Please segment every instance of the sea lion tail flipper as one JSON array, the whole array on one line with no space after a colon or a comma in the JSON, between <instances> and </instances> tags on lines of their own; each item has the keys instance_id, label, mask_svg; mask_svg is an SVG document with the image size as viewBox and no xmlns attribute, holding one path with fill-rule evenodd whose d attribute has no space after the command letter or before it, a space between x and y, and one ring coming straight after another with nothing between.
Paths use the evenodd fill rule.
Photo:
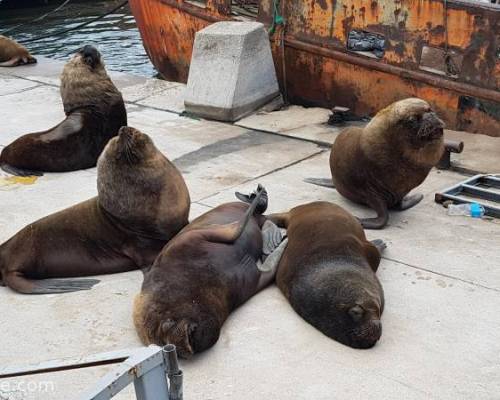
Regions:
<instances>
[{"instance_id":1,"label":"sea lion tail flipper","mask_svg":"<svg viewBox=\"0 0 500 400\"><path fill-rule=\"evenodd\" d=\"M100 282L99 280L95 279L53 279L31 280L26 278L19 274L13 274L5 276L5 283L12 289L21 293L28 294L45 294L66 293L91 289L96 284Z\"/></svg>"},{"instance_id":2,"label":"sea lion tail flipper","mask_svg":"<svg viewBox=\"0 0 500 400\"><path fill-rule=\"evenodd\" d=\"M335 188L335 186L332 180L331 179L319 178L306 178L305 177L304 182L320 186L331 188Z\"/></svg>"},{"instance_id":3,"label":"sea lion tail flipper","mask_svg":"<svg viewBox=\"0 0 500 400\"><path fill-rule=\"evenodd\" d=\"M250 219L254 214L263 194L268 195L264 187L259 184L257 189L256 194L242 219L238 221L229 224L219 225L205 229L202 232L198 231L192 231L193 233L198 232L204 236L205 240L224 243L232 243L238 239L244 230Z\"/></svg>"},{"instance_id":4,"label":"sea lion tail flipper","mask_svg":"<svg viewBox=\"0 0 500 400\"><path fill-rule=\"evenodd\" d=\"M25 177L28 176L43 176L43 172L39 171L28 170L15 167L11 165L5 163L1 163L3 164L0 164L0 168L4 171L10 174L17 176Z\"/></svg>"},{"instance_id":5,"label":"sea lion tail flipper","mask_svg":"<svg viewBox=\"0 0 500 400\"><path fill-rule=\"evenodd\" d=\"M403 211L408 209L411 208L417 204L423 199L423 195L419 193L419 194L408 195L403 198L400 202L394 209L399 211Z\"/></svg>"},{"instance_id":6,"label":"sea lion tail flipper","mask_svg":"<svg viewBox=\"0 0 500 400\"><path fill-rule=\"evenodd\" d=\"M250 204L251 204L253 200L256 197L258 189L263 187L259 184L257 190L249 194L244 194L240 192L235 192L235 194L236 198L243 202ZM261 198L259 202L256 207L255 212L258 214L262 214L267 210L268 204L268 198L267 193L264 189L264 191L261 196Z\"/></svg>"}]
</instances>

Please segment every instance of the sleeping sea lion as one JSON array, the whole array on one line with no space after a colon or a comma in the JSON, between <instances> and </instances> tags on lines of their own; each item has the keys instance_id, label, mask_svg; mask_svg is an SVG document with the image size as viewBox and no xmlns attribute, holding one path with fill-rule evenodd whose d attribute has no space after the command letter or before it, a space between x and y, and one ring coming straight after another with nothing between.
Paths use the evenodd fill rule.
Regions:
<instances>
[{"instance_id":1,"label":"sleeping sea lion","mask_svg":"<svg viewBox=\"0 0 500 400\"><path fill-rule=\"evenodd\" d=\"M117 135L119 128L127 125L127 115L122 96L107 74L99 52L93 46L85 46L76 53L72 59L65 64L61 77L61 85L60 90L66 116L65 120L47 131L27 134L17 139L3 149L0 155L0 166L7 172L17 175L42 175L42 171L51 172L63 172L94 167L99 156L110 138Z\"/></svg>"},{"instance_id":2,"label":"sleeping sea lion","mask_svg":"<svg viewBox=\"0 0 500 400\"><path fill-rule=\"evenodd\" d=\"M314 202L293 208L287 213L266 216L280 227L287 229L288 242L279 263L276 278L277 284L296 312L308 322L326 335L346 345L356 348L368 348L374 346L381 336L382 328L380 319L384 308L384 296L382 287L375 274L381 258L380 251L386 247L380 239L372 242L367 241L362 227L358 220L340 207L328 202Z\"/></svg>"},{"instance_id":3,"label":"sleeping sea lion","mask_svg":"<svg viewBox=\"0 0 500 400\"><path fill-rule=\"evenodd\" d=\"M212 346L217 342L222 325L232 310L233 310L271 282L274 278L277 262L258 269L258 262L263 253L263 242L270 242L278 229L274 224L264 225L267 221L259 214L267 209L267 195L263 187L259 187L250 206L241 202L226 203L200 216L183 229L178 235L167 244L146 274L140 294L136 297L134 307L134 323L139 336L143 343L163 345L169 343L175 344L180 357L187 358ZM275 255L273 254L263 263L265 264Z\"/></svg>"},{"instance_id":4,"label":"sleeping sea lion","mask_svg":"<svg viewBox=\"0 0 500 400\"><path fill-rule=\"evenodd\" d=\"M36 58L33 57L25 47L13 40L2 35L0 35L0 67L11 67L28 64L32 64L37 62Z\"/></svg>"},{"instance_id":5,"label":"sleeping sea lion","mask_svg":"<svg viewBox=\"0 0 500 400\"><path fill-rule=\"evenodd\" d=\"M364 128L352 127L343 130L334 142L330 156L330 167L334 184L339 193L354 202L366 205L375 210L377 214L376 218L360 219L364 228L379 229L385 226L389 218L388 209L405 210L412 207L421 201L423 196L419 194L407 196L410 191L422 183L430 171L440 160L444 152L443 135L444 124L426 101L416 98L409 98L394 103L379 112ZM323 180L308 179L309 183L324 184Z\"/></svg>"},{"instance_id":6,"label":"sleeping sea lion","mask_svg":"<svg viewBox=\"0 0 500 400\"><path fill-rule=\"evenodd\" d=\"M123 272L148 266L152 263L165 244L188 223L190 201L187 188L181 175L174 165L156 148L148 136L130 127L121 127L118 137L111 139L98 161L98 196L48 216L30 224L0 246L0 281L18 292L30 294L63 293L91 288L98 281L94 279L53 279Z\"/></svg>"}]
</instances>

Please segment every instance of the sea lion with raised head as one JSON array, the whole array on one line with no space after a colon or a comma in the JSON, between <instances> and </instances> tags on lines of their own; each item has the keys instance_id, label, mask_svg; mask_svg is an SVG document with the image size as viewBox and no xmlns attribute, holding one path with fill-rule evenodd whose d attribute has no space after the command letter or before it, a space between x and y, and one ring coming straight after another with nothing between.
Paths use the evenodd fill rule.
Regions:
<instances>
[{"instance_id":1,"label":"sea lion with raised head","mask_svg":"<svg viewBox=\"0 0 500 400\"><path fill-rule=\"evenodd\" d=\"M181 175L174 165L156 148L148 136L130 127L122 127L118 137L112 138L99 159L97 184L98 196L48 216L30 224L0 246L0 281L18 292L30 294L63 293L91 288L98 281L94 279L53 279L123 272L151 265L165 244L188 223L190 201L187 188Z\"/></svg>"},{"instance_id":2,"label":"sea lion with raised head","mask_svg":"<svg viewBox=\"0 0 500 400\"><path fill-rule=\"evenodd\" d=\"M60 90L66 119L54 127L46 131L27 134L17 139L3 149L0 155L0 166L7 172L17 175L42 175L42 172L64 172L94 167L100 154L109 140L117 134L120 127L127 125L127 114L122 96L107 74L100 53L92 46L87 45L78 51L65 65L62 72Z\"/></svg>"},{"instance_id":3,"label":"sea lion with raised head","mask_svg":"<svg viewBox=\"0 0 500 400\"><path fill-rule=\"evenodd\" d=\"M233 310L271 282L274 278L277 262L273 260L274 252L264 263L265 267L258 268L258 262L264 252L263 248L276 237L278 228L264 219L261 214L267 207L267 193L260 186L250 205L240 202L227 203L217 207L194 220L166 245L145 277L141 292L135 299L134 310L134 323L139 336L143 343L163 345L170 343L175 344L180 357L187 358L212 346L217 342L222 325L232 310Z\"/></svg>"},{"instance_id":4,"label":"sea lion with raised head","mask_svg":"<svg viewBox=\"0 0 500 400\"><path fill-rule=\"evenodd\" d=\"M309 323L326 335L346 345L356 348L368 348L374 346L381 336L382 328L380 319L384 308L384 296L382 287L375 274L385 245L381 240L367 241L362 227L358 220L339 206L328 202L314 202L293 208L288 213L272 214L266 217L287 230L288 242L279 262L276 280L278 286L297 313Z\"/></svg>"},{"instance_id":5,"label":"sea lion with raised head","mask_svg":"<svg viewBox=\"0 0 500 400\"><path fill-rule=\"evenodd\" d=\"M37 62L36 58L32 56L26 48L20 44L13 40L2 35L0 35L0 67L11 67L28 64L32 64Z\"/></svg>"},{"instance_id":6,"label":"sea lion with raised head","mask_svg":"<svg viewBox=\"0 0 500 400\"><path fill-rule=\"evenodd\" d=\"M412 207L421 201L423 197L421 194L407 195L410 191L422 183L430 171L440 160L444 152L443 133L444 124L426 101L416 98L409 98L394 103L379 112L375 116L364 128L352 127L343 130L334 142L330 157L330 166L333 182L338 192L350 200L368 206L377 212L377 218L360 219L363 227L369 229L379 229L385 227L389 216L388 209L405 210ZM323 180L307 179L310 183L324 184Z\"/></svg>"}]
</instances>

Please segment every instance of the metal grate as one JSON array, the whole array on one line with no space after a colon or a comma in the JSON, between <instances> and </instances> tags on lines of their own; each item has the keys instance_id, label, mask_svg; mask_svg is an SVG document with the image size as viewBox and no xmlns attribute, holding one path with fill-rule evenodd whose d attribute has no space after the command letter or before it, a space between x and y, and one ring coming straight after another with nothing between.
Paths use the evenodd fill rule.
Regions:
<instances>
[{"instance_id":1,"label":"metal grate","mask_svg":"<svg viewBox=\"0 0 500 400\"><path fill-rule=\"evenodd\" d=\"M476 175L441 192L435 194L435 202L440 203L450 200L456 203L477 203L483 206L485 210L485 214L493 217L500 218L500 177L493 175Z\"/></svg>"}]
</instances>

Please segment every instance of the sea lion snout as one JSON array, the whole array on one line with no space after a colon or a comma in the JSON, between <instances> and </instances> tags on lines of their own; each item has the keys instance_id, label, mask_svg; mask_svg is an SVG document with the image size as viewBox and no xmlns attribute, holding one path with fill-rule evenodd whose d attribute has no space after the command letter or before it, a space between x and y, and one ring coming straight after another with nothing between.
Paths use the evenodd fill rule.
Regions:
<instances>
[{"instance_id":1,"label":"sea lion snout","mask_svg":"<svg viewBox=\"0 0 500 400\"><path fill-rule=\"evenodd\" d=\"M370 319L365 323L358 328L352 331L350 337L350 341L349 345L354 348L367 349L373 347L380 338L382 334L382 324L380 319Z\"/></svg>"},{"instance_id":2,"label":"sea lion snout","mask_svg":"<svg viewBox=\"0 0 500 400\"><path fill-rule=\"evenodd\" d=\"M444 122L438 117L436 113L432 111L428 111L422 115L419 129L417 135L420 138L426 140L431 140L439 138L443 136L443 130L445 126Z\"/></svg>"},{"instance_id":3,"label":"sea lion snout","mask_svg":"<svg viewBox=\"0 0 500 400\"><path fill-rule=\"evenodd\" d=\"M123 126L119 130L117 139L111 139L116 141L116 157L119 159L125 159L130 164L138 163L143 158L139 155L141 154L145 155L154 151L155 149L153 144L149 136L134 128L127 126Z\"/></svg>"},{"instance_id":4,"label":"sea lion snout","mask_svg":"<svg viewBox=\"0 0 500 400\"><path fill-rule=\"evenodd\" d=\"M93 69L94 68L101 62L101 55L97 49L93 46L89 45L85 45L84 47L78 50L76 54L81 56L83 61Z\"/></svg>"},{"instance_id":5,"label":"sea lion snout","mask_svg":"<svg viewBox=\"0 0 500 400\"><path fill-rule=\"evenodd\" d=\"M159 338L155 342L161 345L174 344L180 357L185 359L189 359L196 353L201 352L211 347L217 342L220 332L220 328L216 318L201 314L194 318L168 319L160 325Z\"/></svg>"}]
</instances>

